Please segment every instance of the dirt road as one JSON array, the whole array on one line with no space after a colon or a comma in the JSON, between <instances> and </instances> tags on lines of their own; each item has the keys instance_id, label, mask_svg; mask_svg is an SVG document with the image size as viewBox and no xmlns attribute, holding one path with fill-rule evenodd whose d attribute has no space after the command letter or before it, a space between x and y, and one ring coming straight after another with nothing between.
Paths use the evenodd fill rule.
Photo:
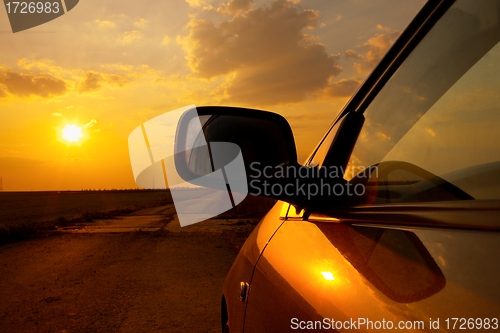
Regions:
<instances>
[{"instance_id":1,"label":"dirt road","mask_svg":"<svg viewBox=\"0 0 500 333\"><path fill-rule=\"evenodd\" d=\"M254 225L235 220L213 220L180 229L172 206L165 206L140 212L118 220L108 220L68 228L44 237L0 247L0 332L9 332L216 332L220 331L220 308L221 286L240 245Z\"/></svg>"}]
</instances>

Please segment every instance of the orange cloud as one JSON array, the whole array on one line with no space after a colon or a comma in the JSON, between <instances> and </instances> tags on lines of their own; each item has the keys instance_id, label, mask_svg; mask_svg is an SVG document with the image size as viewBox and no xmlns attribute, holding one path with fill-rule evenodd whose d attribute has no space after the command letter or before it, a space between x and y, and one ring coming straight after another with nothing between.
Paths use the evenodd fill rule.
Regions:
<instances>
[{"instance_id":1,"label":"orange cloud","mask_svg":"<svg viewBox=\"0 0 500 333\"><path fill-rule=\"evenodd\" d=\"M224 14L227 14L235 16L240 14L240 13L248 11L250 7L253 3L253 0L229 0L228 4L223 3L219 8L218 6L217 12Z\"/></svg>"},{"instance_id":2,"label":"orange cloud","mask_svg":"<svg viewBox=\"0 0 500 333\"><path fill-rule=\"evenodd\" d=\"M65 82L48 74L26 73L17 73L4 68L0 68L0 97L7 97L7 93L23 98L27 98L31 96L37 96L46 98L65 94L68 90Z\"/></svg>"},{"instance_id":3,"label":"orange cloud","mask_svg":"<svg viewBox=\"0 0 500 333\"><path fill-rule=\"evenodd\" d=\"M168 45L171 41L171 39L168 35L166 36L162 39L162 43L160 44L164 45Z\"/></svg>"},{"instance_id":4,"label":"orange cloud","mask_svg":"<svg viewBox=\"0 0 500 333\"><path fill-rule=\"evenodd\" d=\"M143 34L140 32L136 30L132 30L124 33L117 40L118 43L124 45L129 45L143 38Z\"/></svg>"},{"instance_id":5,"label":"orange cloud","mask_svg":"<svg viewBox=\"0 0 500 333\"><path fill-rule=\"evenodd\" d=\"M95 19L94 22L99 28L106 29L113 29L116 27L116 23L111 21Z\"/></svg>"},{"instance_id":6,"label":"orange cloud","mask_svg":"<svg viewBox=\"0 0 500 333\"><path fill-rule=\"evenodd\" d=\"M187 3L192 7L200 7L206 4L206 1L204 0L186 0Z\"/></svg>"},{"instance_id":7,"label":"orange cloud","mask_svg":"<svg viewBox=\"0 0 500 333\"><path fill-rule=\"evenodd\" d=\"M346 57L362 61L354 64L356 71L361 74L365 74L377 65L389 49L400 34L400 32L396 31L389 32L390 29L379 24L376 29L387 32L383 34L378 34L365 42L362 48L364 52L363 53L359 53L354 50L350 49L345 52Z\"/></svg>"},{"instance_id":8,"label":"orange cloud","mask_svg":"<svg viewBox=\"0 0 500 333\"><path fill-rule=\"evenodd\" d=\"M349 97L354 93L361 83L361 80L353 79L345 80L347 79L342 79L342 80L335 82L330 83L325 89L324 91L327 96L336 97Z\"/></svg>"},{"instance_id":9,"label":"orange cloud","mask_svg":"<svg viewBox=\"0 0 500 333\"><path fill-rule=\"evenodd\" d=\"M147 19L141 18L140 19L134 22L133 24L138 28L144 28L148 26L149 22Z\"/></svg>"},{"instance_id":10,"label":"orange cloud","mask_svg":"<svg viewBox=\"0 0 500 333\"><path fill-rule=\"evenodd\" d=\"M250 9L239 15L216 25L209 20L192 19L188 26L190 30L189 35L180 40L187 54L188 64L193 72L204 78L212 78L222 75L227 76L227 83L220 87L232 102L271 104L304 100L310 94L324 89L330 80L341 72L337 56L329 55L324 46L313 36L304 34L302 30L315 28L318 16L318 12L303 9L285 0L276 0L268 6ZM251 5L250 1L241 1L238 8L243 9ZM235 1L230 1L225 8L229 8Z\"/></svg>"}]
</instances>

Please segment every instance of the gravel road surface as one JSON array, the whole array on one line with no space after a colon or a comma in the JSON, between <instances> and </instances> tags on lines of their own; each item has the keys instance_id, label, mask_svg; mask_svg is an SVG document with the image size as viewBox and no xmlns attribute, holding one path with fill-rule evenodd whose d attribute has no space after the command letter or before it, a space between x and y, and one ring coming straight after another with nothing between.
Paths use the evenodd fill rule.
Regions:
<instances>
[{"instance_id":1,"label":"gravel road surface","mask_svg":"<svg viewBox=\"0 0 500 333\"><path fill-rule=\"evenodd\" d=\"M84 332L220 332L220 300L223 281L243 241L254 226L256 221L220 220L211 220L180 229L172 204L138 212L131 216L71 226L35 239L0 247L0 332Z\"/></svg>"}]
</instances>

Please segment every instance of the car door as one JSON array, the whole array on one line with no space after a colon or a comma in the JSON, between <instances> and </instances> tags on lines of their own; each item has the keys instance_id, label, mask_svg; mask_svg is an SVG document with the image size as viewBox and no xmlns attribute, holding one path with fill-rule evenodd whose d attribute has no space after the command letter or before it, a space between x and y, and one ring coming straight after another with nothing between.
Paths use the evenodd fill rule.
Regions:
<instances>
[{"instance_id":1,"label":"car door","mask_svg":"<svg viewBox=\"0 0 500 333\"><path fill-rule=\"evenodd\" d=\"M310 331L358 329L362 331L400 329L437 330L464 329L497 330L500 313L500 289L496 280L500 272L500 233L500 131L500 93L500 4L496 1L472 1L459 0L438 14L438 5L417 28L411 27L400 43L372 75L347 106L344 113L354 112L366 118L343 173L344 185L364 189L340 203L339 197L325 186L321 205L296 212L292 209L263 252L253 273L245 316L245 332L282 332L306 329ZM330 164L339 132L333 128L323 143L309 163L311 167L331 169L340 165Z\"/></svg>"},{"instance_id":2,"label":"car door","mask_svg":"<svg viewBox=\"0 0 500 333\"><path fill-rule=\"evenodd\" d=\"M498 233L479 230L408 226L400 226L407 218L426 220L408 209L391 220L382 217L390 213L390 209L377 217L357 216L351 213L323 215L315 214L310 216L307 221L286 221L274 236L259 261L253 277L246 313L245 332L285 332L305 329L316 331L335 329L339 330L410 329L428 330L432 328L450 329L454 318L474 318L474 329L488 324L498 328L499 300L499 288L496 280L499 272L498 259Z\"/></svg>"}]
</instances>

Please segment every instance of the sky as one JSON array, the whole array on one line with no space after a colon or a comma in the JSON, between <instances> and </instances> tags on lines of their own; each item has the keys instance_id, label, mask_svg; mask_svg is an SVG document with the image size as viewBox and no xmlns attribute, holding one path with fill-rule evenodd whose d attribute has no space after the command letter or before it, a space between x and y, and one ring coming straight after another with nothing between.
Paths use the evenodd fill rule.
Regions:
<instances>
[{"instance_id":1,"label":"sky","mask_svg":"<svg viewBox=\"0 0 500 333\"><path fill-rule=\"evenodd\" d=\"M128 136L136 128L151 118L187 105L226 105L248 107L278 112L288 120L294 132L300 162L304 161L317 144L345 103L423 5L424 0L274 0L270 1L252 0L176 0L110 1L81 0L75 8L57 19L25 31L12 34L5 8L0 8L0 171L4 191L107 189L136 188L128 155ZM76 125L83 129L83 138L74 144L63 138L62 130L69 124Z\"/></svg>"}]
</instances>

